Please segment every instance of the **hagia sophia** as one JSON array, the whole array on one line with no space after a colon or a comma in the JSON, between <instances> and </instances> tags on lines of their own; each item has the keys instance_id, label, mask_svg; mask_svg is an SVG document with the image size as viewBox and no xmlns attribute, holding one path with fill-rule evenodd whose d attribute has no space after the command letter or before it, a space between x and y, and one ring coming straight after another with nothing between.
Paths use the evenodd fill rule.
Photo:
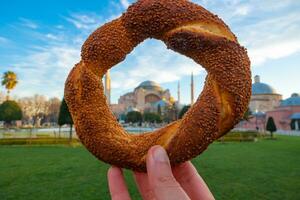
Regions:
<instances>
[{"instance_id":1,"label":"hagia sophia","mask_svg":"<svg viewBox=\"0 0 300 200\"><path fill-rule=\"evenodd\" d=\"M133 91L125 94L120 97L118 101L118 104L122 110L134 109L138 110L142 112L155 112L157 107L160 105L160 106L164 107L171 104L176 103L174 99L171 95L169 90L168 89L164 90L160 85L155 82L151 81L145 81L141 83L140 83Z\"/></svg>"},{"instance_id":2,"label":"hagia sophia","mask_svg":"<svg viewBox=\"0 0 300 200\"><path fill-rule=\"evenodd\" d=\"M251 130L258 130L265 131L266 124L269 117L273 117L278 130L300 130L300 94L296 93L292 94L288 99L283 99L281 94L278 93L273 87L266 83L262 82L260 76L256 75L254 78L254 82L252 85L252 94L249 106L252 116L248 121L242 121L236 127ZM141 83L132 91L120 96L117 104L110 104L110 98L111 88L110 86L111 82L109 73L107 73L104 80L105 89L105 93L112 110L116 116L123 114L125 114L130 111L138 111L142 113L147 112L157 112L159 106L162 113L171 105L176 105L178 109L182 108L180 101L180 85L178 82L177 100L172 96L169 90L161 87L158 83L149 80ZM193 75L191 75L191 105L194 101L194 82Z\"/></svg>"},{"instance_id":3,"label":"hagia sophia","mask_svg":"<svg viewBox=\"0 0 300 200\"><path fill-rule=\"evenodd\" d=\"M175 106L180 110L182 106L180 102L180 83L178 83L177 101L171 94L169 89L165 89L161 87L158 83L148 80L141 83L132 91L125 94L120 97L117 104L110 104L110 77L109 73L107 73L104 80L105 84L105 93L112 110L115 115L119 116L128 112L133 111L138 111L142 113L149 112L157 112L159 107L162 114L171 106ZM191 92L193 97L194 89L193 76L192 74L191 83Z\"/></svg>"}]
</instances>

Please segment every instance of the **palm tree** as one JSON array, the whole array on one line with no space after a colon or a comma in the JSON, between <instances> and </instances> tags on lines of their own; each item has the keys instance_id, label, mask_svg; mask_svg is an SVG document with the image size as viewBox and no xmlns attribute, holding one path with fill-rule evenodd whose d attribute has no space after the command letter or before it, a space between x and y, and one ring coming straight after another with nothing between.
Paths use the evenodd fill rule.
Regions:
<instances>
[{"instance_id":1,"label":"palm tree","mask_svg":"<svg viewBox=\"0 0 300 200\"><path fill-rule=\"evenodd\" d=\"M7 90L7 100L9 100L9 95L11 90L14 89L18 82L18 80L16 79L18 79L16 74L15 73L11 71L8 71L4 73L2 77L2 83L3 87L4 85Z\"/></svg>"}]
</instances>

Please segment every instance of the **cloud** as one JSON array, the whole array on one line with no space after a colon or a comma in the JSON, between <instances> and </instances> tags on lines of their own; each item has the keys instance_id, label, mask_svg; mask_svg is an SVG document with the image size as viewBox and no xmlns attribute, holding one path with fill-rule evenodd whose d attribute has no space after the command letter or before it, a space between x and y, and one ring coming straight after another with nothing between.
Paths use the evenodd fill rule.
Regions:
<instances>
[{"instance_id":1,"label":"cloud","mask_svg":"<svg viewBox=\"0 0 300 200\"><path fill-rule=\"evenodd\" d=\"M18 94L19 97L28 96L38 93L50 97L54 96L59 97L63 96L64 83L70 70L76 63L80 61L80 54L81 46L86 37L103 22L100 16L96 15L93 13L73 13L63 19L72 24L77 30L71 29L66 29L61 25L56 25L51 29L51 33L44 33L42 29L36 30L38 26L29 20L22 18L22 25L29 28L34 29L29 31L21 29L17 29L21 32L25 32L31 38L35 38L36 43L32 43L26 46L26 51L22 54L14 54L10 56L10 66L5 68L5 70L14 70L19 76L19 83L13 93L14 94ZM5 39L1 37L0 42Z\"/></svg>"},{"instance_id":2,"label":"cloud","mask_svg":"<svg viewBox=\"0 0 300 200\"><path fill-rule=\"evenodd\" d=\"M102 25L107 22L109 22L121 16L121 12L117 12L108 16L105 18L104 18L101 16L91 12L87 12L89 13L71 13L70 16L66 17L63 17L65 20L69 22L81 31L86 34L89 34L96 29ZM60 26L59 29L62 29Z\"/></svg>"},{"instance_id":3,"label":"cloud","mask_svg":"<svg viewBox=\"0 0 300 200\"><path fill-rule=\"evenodd\" d=\"M38 25L34 22L31 20L24 18L19 18L20 22L21 20L22 25L28 28L35 29L39 28L38 27Z\"/></svg>"},{"instance_id":4,"label":"cloud","mask_svg":"<svg viewBox=\"0 0 300 200\"><path fill-rule=\"evenodd\" d=\"M251 60L253 66L259 66L263 64L267 61L273 59L277 59L281 58L286 57L295 53L300 52L300 39L298 35L300 32L300 13L291 13L284 16L274 17L266 19L254 24L250 25L244 27L239 29L241 41L248 49Z\"/></svg>"},{"instance_id":5,"label":"cloud","mask_svg":"<svg viewBox=\"0 0 300 200\"><path fill-rule=\"evenodd\" d=\"M249 14L251 10L251 7L248 5L240 5L240 6L236 8L235 13L234 11L233 16L243 16Z\"/></svg>"},{"instance_id":6,"label":"cloud","mask_svg":"<svg viewBox=\"0 0 300 200\"><path fill-rule=\"evenodd\" d=\"M14 58L14 62L11 63L11 67L8 69L14 71L18 74L19 78L19 83L13 93L18 94L19 97L30 96L37 93L50 97L56 96L57 97L62 97L63 93L64 83L66 79L67 75L72 67L80 60L80 47L73 44L69 44L66 42L57 43L53 43L49 42L48 46L32 46L25 56L18 56Z\"/></svg>"},{"instance_id":7,"label":"cloud","mask_svg":"<svg viewBox=\"0 0 300 200\"><path fill-rule=\"evenodd\" d=\"M272 12L284 9L285 8L291 6L300 6L299 1L291 0L286 0L282 1L278 0L274 1L275 0L266 0L262 1L258 0L252 0L248 1L248 4L257 9L254 10L257 11L263 11Z\"/></svg>"},{"instance_id":8,"label":"cloud","mask_svg":"<svg viewBox=\"0 0 300 200\"><path fill-rule=\"evenodd\" d=\"M71 23L78 29L88 30L92 30L96 29L99 25L103 23L103 21L101 17L93 13L84 14L78 13L72 13L69 17L65 17L66 20Z\"/></svg>"},{"instance_id":9,"label":"cloud","mask_svg":"<svg viewBox=\"0 0 300 200\"><path fill-rule=\"evenodd\" d=\"M300 41L297 37L292 39L286 39L282 41L275 41L274 40L272 44L262 46L258 48L249 49L249 55L251 59L253 67L254 66L259 66L261 65L268 60L275 59L283 58L298 52L300 51Z\"/></svg>"},{"instance_id":10,"label":"cloud","mask_svg":"<svg viewBox=\"0 0 300 200\"><path fill-rule=\"evenodd\" d=\"M239 19L240 16L244 16L248 15L252 11L254 7L253 6L249 1L246 4L245 1L235 0L221 0L223 1L215 0L194 0L192 1L200 5L201 5L212 12L219 15L223 20L227 22L231 22Z\"/></svg>"},{"instance_id":11,"label":"cloud","mask_svg":"<svg viewBox=\"0 0 300 200\"><path fill-rule=\"evenodd\" d=\"M215 0L192 0L193 2L203 6L214 13L219 15L224 21L230 24L234 24L236 22L244 21L246 16L251 18L263 15L268 14L274 15L276 12L281 11L287 7L298 6L300 5L300 1L288 0L283 1L275 0L277 1L271 0L263 0L265 1L257 0L246 0L248 1L240 0L221 0L223 1Z\"/></svg>"},{"instance_id":12,"label":"cloud","mask_svg":"<svg viewBox=\"0 0 300 200\"><path fill-rule=\"evenodd\" d=\"M47 39L56 40L61 40L61 38L59 36L49 33L45 35Z\"/></svg>"},{"instance_id":13,"label":"cloud","mask_svg":"<svg viewBox=\"0 0 300 200\"><path fill-rule=\"evenodd\" d=\"M112 88L125 91L125 90L136 87L142 81L150 79L159 83L166 83L180 80L182 77L190 75L192 71L196 75L200 74L203 70L200 65L197 64L192 60L184 56L167 49L165 45L162 42L154 40L146 40L141 44L129 55L127 57L125 61L119 64L113 69L111 73L113 78L112 84Z\"/></svg>"},{"instance_id":14,"label":"cloud","mask_svg":"<svg viewBox=\"0 0 300 200\"><path fill-rule=\"evenodd\" d=\"M10 40L4 37L0 36L0 43L6 43Z\"/></svg>"},{"instance_id":15,"label":"cloud","mask_svg":"<svg viewBox=\"0 0 300 200\"><path fill-rule=\"evenodd\" d=\"M66 28L62 25L56 25L55 28L59 29L63 29Z\"/></svg>"},{"instance_id":16,"label":"cloud","mask_svg":"<svg viewBox=\"0 0 300 200\"><path fill-rule=\"evenodd\" d=\"M25 58L21 57L15 62L17 63L12 63L12 70L16 71L19 76L19 83L17 87L15 92L20 96L28 96L33 94L38 93L45 95L49 97L56 96L60 97L63 94L64 82L68 73L73 66L80 60L80 48L76 48L71 46L62 45L60 46L53 46L45 47L35 51L32 51L30 55Z\"/></svg>"},{"instance_id":17,"label":"cloud","mask_svg":"<svg viewBox=\"0 0 300 200\"><path fill-rule=\"evenodd\" d=\"M40 29L36 30L39 26L33 21L23 18L20 19L23 26L31 29L32 38L35 38L38 42L26 47L25 55L19 55L12 58L10 62L12 67L20 76L20 82L16 89L16 93L20 96L28 96L36 93L40 93L49 97L54 96L62 97L65 78L69 71L80 59L80 50L82 44L89 34L101 25L119 16L124 9L127 8L130 2L126 0L119 0L114 11L110 15L104 17L91 12L70 13L68 16L64 16L65 23L53 25L51 32L47 31L43 32ZM296 36L300 33L300 14L292 10L284 11L285 8L296 7L292 4L296 1L276 1L276 2L268 0L262 2L257 0L242 1L238 0L226 0L222 1L212 0L195 0L194 2L199 3L213 12L217 14L229 24L238 37L242 45L247 46L253 66L261 66L269 60L285 57L300 51L300 38ZM201 74L204 70L192 60L167 49L163 43L155 40L146 40L143 44L139 45L131 54L127 56L126 60L112 69L112 87L120 94L135 87L141 82L145 80L150 79L162 84L176 81L188 76L193 72L197 75ZM0 43L6 42L6 38L0 36Z\"/></svg>"},{"instance_id":18,"label":"cloud","mask_svg":"<svg viewBox=\"0 0 300 200\"><path fill-rule=\"evenodd\" d=\"M131 4L127 1L129 0L120 0L120 2L123 7L123 8L127 9L127 7Z\"/></svg>"},{"instance_id":19,"label":"cloud","mask_svg":"<svg viewBox=\"0 0 300 200\"><path fill-rule=\"evenodd\" d=\"M246 1L238 0L225 0L221 1L213 0L194 0L194 2L202 5L206 8L219 15L231 28L238 37L241 44L247 48L253 66L263 66L264 63L270 60L277 59L289 56L300 51L299 47L300 45L300 39L298 35L300 32L300 15L299 11L300 7L300 1L287 0L285 1L263 0L265 1L257 0L250 0Z\"/></svg>"}]
</instances>

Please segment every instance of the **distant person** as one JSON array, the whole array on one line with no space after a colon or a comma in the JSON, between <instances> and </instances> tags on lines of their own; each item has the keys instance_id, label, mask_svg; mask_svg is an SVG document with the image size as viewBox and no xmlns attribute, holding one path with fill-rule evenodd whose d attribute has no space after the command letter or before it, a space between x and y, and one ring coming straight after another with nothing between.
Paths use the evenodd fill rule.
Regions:
<instances>
[{"instance_id":1,"label":"distant person","mask_svg":"<svg viewBox=\"0 0 300 200\"><path fill-rule=\"evenodd\" d=\"M210 200L214 198L209 189L194 167L191 162L184 163L171 169L169 159L165 150L159 146L154 146L148 151L147 160L147 169L148 173L142 173L134 172L134 177L140 193L143 199L148 200L184 200L193 199ZM111 167L108 172L109 189L111 194L112 200L129 200L130 198L126 184L124 180L123 174L121 169L116 167Z\"/></svg>"}]
</instances>

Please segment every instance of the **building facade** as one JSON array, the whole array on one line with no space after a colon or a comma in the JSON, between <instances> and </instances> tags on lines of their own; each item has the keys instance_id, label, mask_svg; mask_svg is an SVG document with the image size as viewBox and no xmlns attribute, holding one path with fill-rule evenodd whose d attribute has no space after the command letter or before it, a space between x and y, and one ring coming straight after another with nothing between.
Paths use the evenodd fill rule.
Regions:
<instances>
[{"instance_id":1,"label":"building facade","mask_svg":"<svg viewBox=\"0 0 300 200\"><path fill-rule=\"evenodd\" d=\"M282 99L282 95L277 93L275 89L271 86L269 84L263 83L261 82L260 78L257 74L254 78L254 82L252 85L252 94L250 102L249 107L252 113L262 112L264 113L273 109L279 106Z\"/></svg>"},{"instance_id":2,"label":"building facade","mask_svg":"<svg viewBox=\"0 0 300 200\"><path fill-rule=\"evenodd\" d=\"M282 100L282 95L276 92L276 90L271 86L265 83L261 83L259 75L254 77L254 82L252 86L252 94L250 102L249 107L252 113L252 117L247 121L243 121L238 124L236 128L241 128L251 130L256 130L265 131L267 121L269 117L273 118L275 123L278 130L283 130L288 131L292 129L299 130L300 124L300 95L297 93L292 94L291 97L284 100Z\"/></svg>"},{"instance_id":3,"label":"building facade","mask_svg":"<svg viewBox=\"0 0 300 200\"><path fill-rule=\"evenodd\" d=\"M291 130L293 126L293 129L298 130L300 129L299 123L300 117L300 94L296 93L295 93L291 95L291 97L286 99L281 102L279 106L272 110L267 112L266 115L266 119L270 118L268 117L273 117L275 123L277 127L277 129L282 130Z\"/></svg>"},{"instance_id":4,"label":"building facade","mask_svg":"<svg viewBox=\"0 0 300 200\"><path fill-rule=\"evenodd\" d=\"M167 107L175 103L174 99L171 95L169 90L168 89L164 90L159 84L153 81L148 81L143 82L136 87L133 91L125 94L120 97L118 101L118 104L112 104L111 107L114 113L118 115L133 110L137 110L143 113L146 112L156 112L159 106L162 111L163 111L165 107Z\"/></svg>"}]
</instances>

